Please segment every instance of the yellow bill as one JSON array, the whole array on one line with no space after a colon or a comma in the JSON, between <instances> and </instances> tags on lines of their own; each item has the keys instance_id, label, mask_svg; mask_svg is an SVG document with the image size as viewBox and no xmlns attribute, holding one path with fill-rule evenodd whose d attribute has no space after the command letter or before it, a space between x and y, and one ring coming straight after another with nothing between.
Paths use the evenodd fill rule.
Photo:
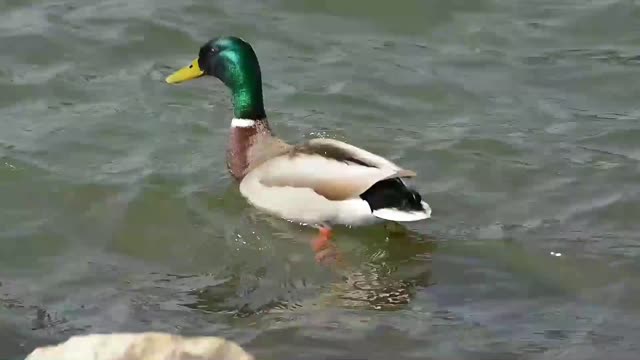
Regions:
<instances>
[{"instance_id":1,"label":"yellow bill","mask_svg":"<svg viewBox=\"0 0 640 360\"><path fill-rule=\"evenodd\" d=\"M205 73L199 68L198 59L197 57L191 64L180 69L168 76L165 80L167 83L172 84L178 83L194 79L200 77Z\"/></svg>"}]
</instances>

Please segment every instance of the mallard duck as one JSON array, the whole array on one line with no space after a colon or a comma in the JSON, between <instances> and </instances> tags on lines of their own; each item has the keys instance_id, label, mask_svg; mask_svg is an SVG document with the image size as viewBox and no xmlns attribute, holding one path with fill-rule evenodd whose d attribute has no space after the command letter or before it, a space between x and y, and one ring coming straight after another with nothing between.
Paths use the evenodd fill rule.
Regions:
<instances>
[{"instance_id":1,"label":"mallard duck","mask_svg":"<svg viewBox=\"0 0 640 360\"><path fill-rule=\"evenodd\" d=\"M260 65L251 45L238 37L218 37L207 42L200 48L198 57L187 66L178 70L166 78L166 83L175 84L209 75L218 78L231 90L234 117L231 121L230 135L226 153L228 171L239 184L239 191L250 204L261 210L284 219L317 227L324 242L330 240L332 226L338 224L356 226L387 220L397 222L416 221L430 218L431 209L418 192L408 187L403 179L417 176L415 172L401 167L385 158L353 145L333 139L319 138L292 145L277 137L269 125L264 108Z\"/></svg>"}]
</instances>

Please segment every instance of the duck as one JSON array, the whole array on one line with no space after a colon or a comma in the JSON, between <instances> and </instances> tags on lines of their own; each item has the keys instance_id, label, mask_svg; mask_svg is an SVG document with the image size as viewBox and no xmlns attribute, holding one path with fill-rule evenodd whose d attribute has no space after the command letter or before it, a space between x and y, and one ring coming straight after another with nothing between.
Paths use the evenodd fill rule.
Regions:
<instances>
[{"instance_id":1,"label":"duck","mask_svg":"<svg viewBox=\"0 0 640 360\"><path fill-rule=\"evenodd\" d=\"M430 218L432 210L419 192L407 185L406 180L417 177L416 172L406 169L384 157L349 143L329 138L315 138L299 143L290 143L277 136L268 121L264 106L261 69L256 53L249 43L237 36L219 36L211 39L201 46L197 58L165 78L167 84L177 84L207 76L215 77L228 87L231 96L233 111L226 150L226 168L238 185L240 193L250 205L262 211L285 220L315 227L319 230L313 249L323 249L331 239L332 231L335 225L360 226L387 221L396 222L413 222Z\"/></svg>"}]
</instances>

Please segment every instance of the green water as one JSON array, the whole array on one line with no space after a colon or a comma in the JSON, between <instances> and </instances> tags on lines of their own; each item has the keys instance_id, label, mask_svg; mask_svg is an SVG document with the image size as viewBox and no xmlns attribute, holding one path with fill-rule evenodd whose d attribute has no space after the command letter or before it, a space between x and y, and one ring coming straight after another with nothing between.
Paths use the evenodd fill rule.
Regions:
<instances>
[{"instance_id":1,"label":"green water","mask_svg":"<svg viewBox=\"0 0 640 360\"><path fill-rule=\"evenodd\" d=\"M640 101L640 3L636 1L549 1L499 0L457 1L271 0L267 1L75 0L37 1L0 1L0 358L19 357L38 346L88 332L161 330L185 334L216 335L236 340L260 359L635 359L640 349ZM360 229L338 229L335 242L348 263L340 269L317 265L308 244L314 231L262 215L246 204L225 170L224 151L232 112L227 90L212 77L173 87L163 83L164 76L192 60L203 41L222 34L241 36L252 43L262 64L266 110L277 133L291 142L321 135L361 145L418 172L415 183L433 208L433 218L402 231L376 226Z\"/></svg>"}]
</instances>

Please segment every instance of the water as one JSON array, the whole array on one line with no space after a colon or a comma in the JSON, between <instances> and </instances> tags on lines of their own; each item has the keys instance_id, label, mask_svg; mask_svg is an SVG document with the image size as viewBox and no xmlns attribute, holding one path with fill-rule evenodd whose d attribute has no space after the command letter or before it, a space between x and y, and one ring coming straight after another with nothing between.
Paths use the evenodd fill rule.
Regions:
<instances>
[{"instance_id":1,"label":"water","mask_svg":"<svg viewBox=\"0 0 640 360\"><path fill-rule=\"evenodd\" d=\"M38 345L59 341L77 333L152 330L223 336L237 341L261 359L602 359L636 359L640 337L640 224L640 104L640 3L636 1L472 1L233 1L67 0L47 1L7 0L0 2L0 276L0 358L20 357ZM225 170L224 150L231 111L227 89L211 78L171 87L162 81L167 74L191 60L204 40L223 34L239 35L252 43L262 64L267 111L278 134L291 141L319 136L343 139L381 154L420 174L415 183L434 209L432 220L402 229L339 229L335 241L348 263L343 269L316 265L308 243L314 231L264 216L245 204Z\"/></svg>"}]
</instances>

